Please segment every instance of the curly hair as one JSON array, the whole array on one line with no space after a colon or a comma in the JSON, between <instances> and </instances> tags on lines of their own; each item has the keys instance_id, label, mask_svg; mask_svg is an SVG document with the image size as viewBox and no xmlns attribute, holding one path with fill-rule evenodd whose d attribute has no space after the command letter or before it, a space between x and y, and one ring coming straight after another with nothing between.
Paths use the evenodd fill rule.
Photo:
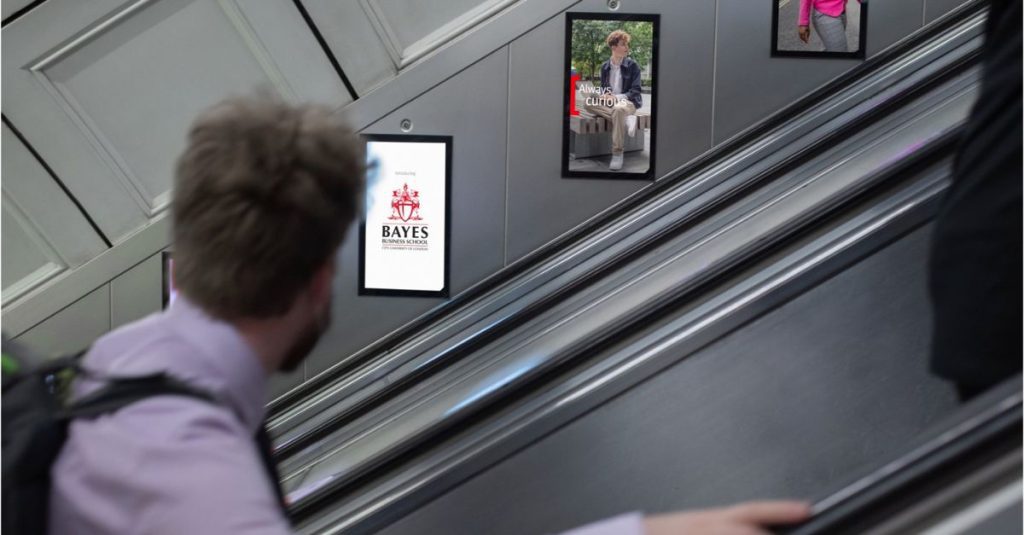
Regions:
<instances>
[{"instance_id":1,"label":"curly hair","mask_svg":"<svg viewBox=\"0 0 1024 535\"><path fill-rule=\"evenodd\" d=\"M619 44L623 39L627 46L631 41L631 36L626 32L622 30L615 30L608 35L606 39L606 43L609 47L613 47Z\"/></svg>"}]
</instances>

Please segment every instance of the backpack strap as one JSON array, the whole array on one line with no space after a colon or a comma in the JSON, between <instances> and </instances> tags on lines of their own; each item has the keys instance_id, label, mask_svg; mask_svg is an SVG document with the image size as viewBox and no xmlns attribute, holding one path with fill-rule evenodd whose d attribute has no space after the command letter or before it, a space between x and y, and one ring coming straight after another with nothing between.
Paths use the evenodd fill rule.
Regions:
<instances>
[{"instance_id":1,"label":"backpack strap","mask_svg":"<svg viewBox=\"0 0 1024 535\"><path fill-rule=\"evenodd\" d=\"M8 362L14 363L15 372L9 373L5 371L0 388L4 393L23 381L52 376L60 373L65 370L80 371L80 360L85 351L52 359L41 362L24 361L17 355L3 354Z\"/></svg>"},{"instance_id":2,"label":"backpack strap","mask_svg":"<svg viewBox=\"0 0 1024 535\"><path fill-rule=\"evenodd\" d=\"M121 377L109 379L107 385L77 401L60 415L62 419L93 418L116 411L142 399L165 395L177 395L195 398L211 403L218 404L212 394L197 388L164 373L157 373L149 375L134 377ZM290 516L273 455L270 439L265 426L261 426L254 438L261 462L274 490L282 511L287 520Z\"/></svg>"},{"instance_id":3,"label":"backpack strap","mask_svg":"<svg viewBox=\"0 0 1024 535\"><path fill-rule=\"evenodd\" d=\"M212 394L191 386L164 373L159 373L145 376L110 379L107 385L75 402L60 415L63 419L92 418L116 411L126 406L146 398L165 395L177 395L195 398L211 403L217 403Z\"/></svg>"}]
</instances>

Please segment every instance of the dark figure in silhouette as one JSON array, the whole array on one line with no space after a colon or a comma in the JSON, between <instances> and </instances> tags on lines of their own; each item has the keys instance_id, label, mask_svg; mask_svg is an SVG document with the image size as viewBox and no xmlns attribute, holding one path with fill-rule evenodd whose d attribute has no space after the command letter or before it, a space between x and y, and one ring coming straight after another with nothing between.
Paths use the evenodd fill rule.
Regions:
<instances>
[{"instance_id":1,"label":"dark figure in silhouette","mask_svg":"<svg viewBox=\"0 0 1024 535\"><path fill-rule=\"evenodd\" d=\"M933 238L930 266L930 287L934 308L932 367L935 373L955 383L963 400L969 399L1021 370L1022 220L1022 26L1021 0L992 0L990 8L983 54L984 71L981 92L969 119L954 165L953 183L940 209Z\"/></svg>"}]
</instances>

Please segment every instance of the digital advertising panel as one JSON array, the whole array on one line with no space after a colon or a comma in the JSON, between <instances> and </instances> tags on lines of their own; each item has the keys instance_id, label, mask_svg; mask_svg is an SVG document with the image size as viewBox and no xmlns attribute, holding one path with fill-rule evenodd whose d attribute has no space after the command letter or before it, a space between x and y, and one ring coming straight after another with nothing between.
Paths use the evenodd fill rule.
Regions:
<instances>
[{"instance_id":1,"label":"digital advertising panel","mask_svg":"<svg viewBox=\"0 0 1024 535\"><path fill-rule=\"evenodd\" d=\"M865 43L867 36L867 0L771 0L772 16L772 42L771 55L777 57L802 57L863 59L865 55Z\"/></svg>"},{"instance_id":2,"label":"digital advertising panel","mask_svg":"<svg viewBox=\"0 0 1024 535\"><path fill-rule=\"evenodd\" d=\"M379 295L449 297L449 247L450 211L449 207L452 152L452 137L446 136L395 135L365 135L368 168L365 204L360 229L360 295Z\"/></svg>"},{"instance_id":3,"label":"digital advertising panel","mask_svg":"<svg viewBox=\"0 0 1024 535\"><path fill-rule=\"evenodd\" d=\"M571 12L566 14L563 98L562 177L574 178L653 179L655 166L658 62L659 14L591 13Z\"/></svg>"}]
</instances>

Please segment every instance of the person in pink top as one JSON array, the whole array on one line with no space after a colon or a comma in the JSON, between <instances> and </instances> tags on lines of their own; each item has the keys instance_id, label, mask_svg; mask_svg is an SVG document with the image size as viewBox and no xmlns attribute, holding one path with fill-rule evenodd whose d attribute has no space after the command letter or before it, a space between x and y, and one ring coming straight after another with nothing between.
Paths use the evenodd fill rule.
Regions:
<instances>
[{"instance_id":1,"label":"person in pink top","mask_svg":"<svg viewBox=\"0 0 1024 535\"><path fill-rule=\"evenodd\" d=\"M808 43L810 36L810 24L812 20L816 31L824 44L826 52L849 52L846 35L847 20L846 13L847 0L800 0L798 20L798 34L801 41Z\"/></svg>"}]
</instances>

